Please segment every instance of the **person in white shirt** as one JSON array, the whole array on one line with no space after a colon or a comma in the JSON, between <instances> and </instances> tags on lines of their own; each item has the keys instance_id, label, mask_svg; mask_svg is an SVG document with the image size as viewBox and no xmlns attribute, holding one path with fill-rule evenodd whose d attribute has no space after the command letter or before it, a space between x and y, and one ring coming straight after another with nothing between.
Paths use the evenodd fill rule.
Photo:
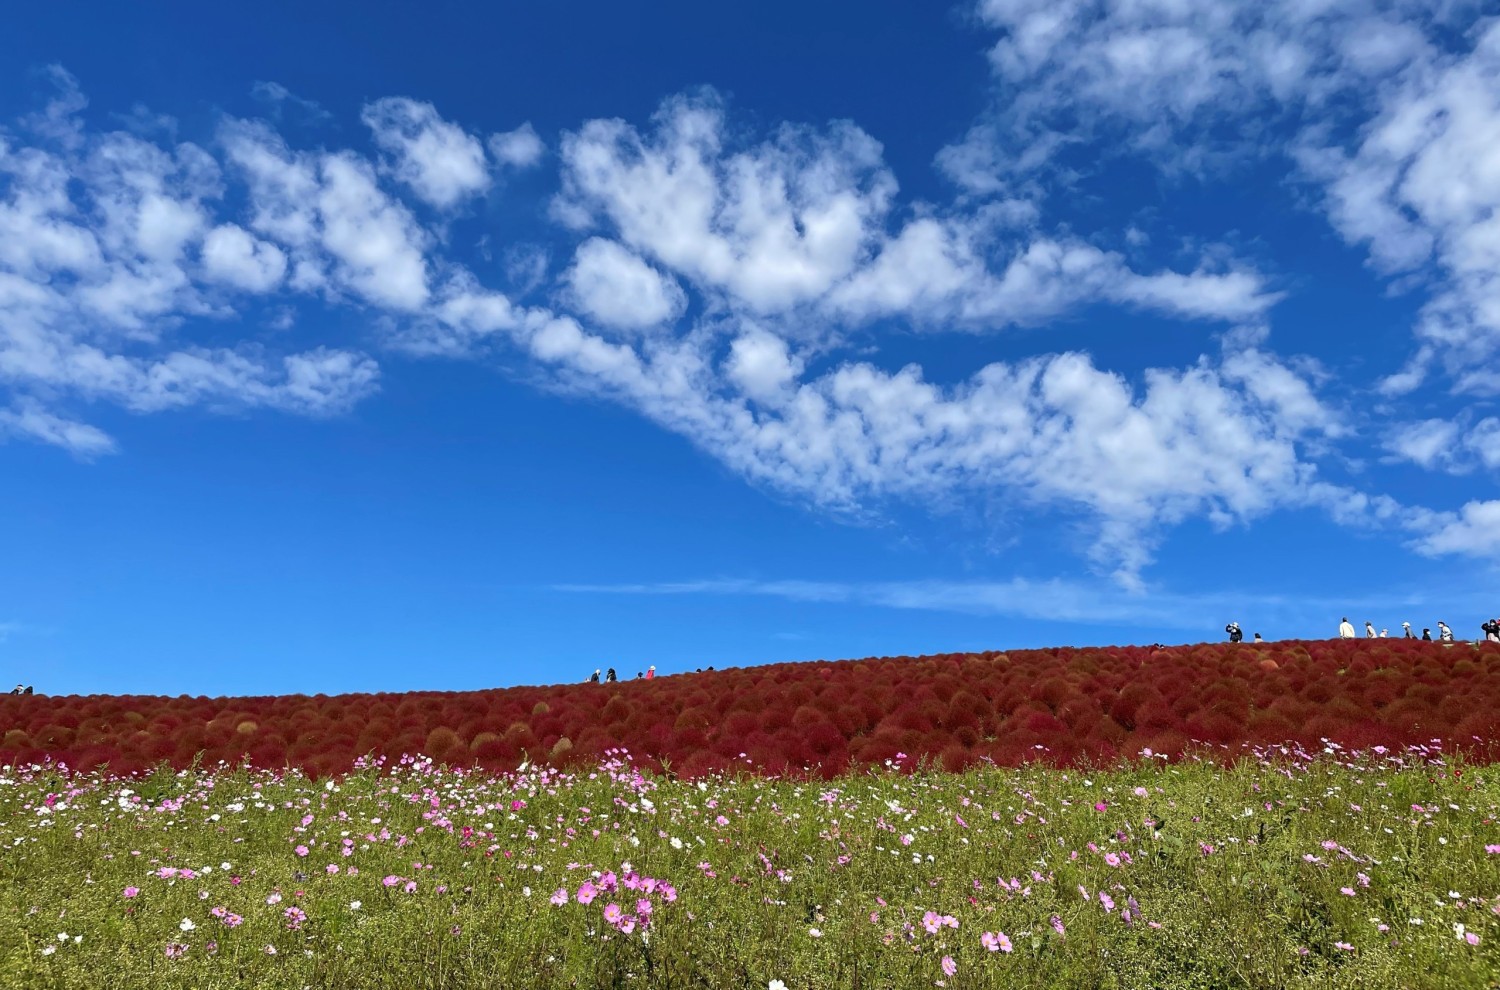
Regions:
<instances>
[{"instance_id":1,"label":"person in white shirt","mask_svg":"<svg viewBox=\"0 0 1500 990\"><path fill-rule=\"evenodd\" d=\"M1402 625L1405 639L1414 639L1416 638L1412 631L1411 624L1408 622L1403 622Z\"/></svg>"},{"instance_id":2,"label":"person in white shirt","mask_svg":"<svg viewBox=\"0 0 1500 990\"><path fill-rule=\"evenodd\" d=\"M1366 620L1365 626L1366 634L1366 638L1378 638L1372 623Z\"/></svg>"},{"instance_id":3,"label":"person in white shirt","mask_svg":"<svg viewBox=\"0 0 1500 990\"><path fill-rule=\"evenodd\" d=\"M1454 642L1454 636L1450 627L1443 621L1438 621L1439 640L1442 642Z\"/></svg>"},{"instance_id":4,"label":"person in white shirt","mask_svg":"<svg viewBox=\"0 0 1500 990\"><path fill-rule=\"evenodd\" d=\"M1353 627L1347 617L1343 617L1339 626L1339 635L1341 639L1351 639L1355 638L1355 632Z\"/></svg>"}]
</instances>

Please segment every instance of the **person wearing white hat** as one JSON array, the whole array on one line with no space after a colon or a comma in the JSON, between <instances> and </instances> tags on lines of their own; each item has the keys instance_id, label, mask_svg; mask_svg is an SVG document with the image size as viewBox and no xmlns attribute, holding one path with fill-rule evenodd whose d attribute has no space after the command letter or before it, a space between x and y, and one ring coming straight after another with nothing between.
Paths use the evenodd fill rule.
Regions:
<instances>
[{"instance_id":1,"label":"person wearing white hat","mask_svg":"<svg viewBox=\"0 0 1500 990\"><path fill-rule=\"evenodd\" d=\"M1402 625L1405 639L1415 639L1410 622L1403 622Z\"/></svg>"},{"instance_id":2,"label":"person wearing white hat","mask_svg":"<svg viewBox=\"0 0 1500 990\"><path fill-rule=\"evenodd\" d=\"M1372 623L1370 621L1366 621L1365 626L1366 634L1366 638L1378 638Z\"/></svg>"},{"instance_id":3,"label":"person wearing white hat","mask_svg":"<svg viewBox=\"0 0 1500 990\"><path fill-rule=\"evenodd\" d=\"M654 665L649 666L645 676L647 680L654 679L656 669Z\"/></svg>"}]
</instances>

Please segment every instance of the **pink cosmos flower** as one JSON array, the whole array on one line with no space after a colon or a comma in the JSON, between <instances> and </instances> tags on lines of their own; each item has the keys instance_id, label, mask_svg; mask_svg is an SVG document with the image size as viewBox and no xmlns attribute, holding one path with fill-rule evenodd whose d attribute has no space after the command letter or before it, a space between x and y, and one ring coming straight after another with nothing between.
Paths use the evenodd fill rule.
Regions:
<instances>
[{"instance_id":1,"label":"pink cosmos flower","mask_svg":"<svg viewBox=\"0 0 1500 990\"><path fill-rule=\"evenodd\" d=\"M294 848L294 853L299 857L305 857L310 853L307 845L299 845Z\"/></svg>"},{"instance_id":2,"label":"pink cosmos flower","mask_svg":"<svg viewBox=\"0 0 1500 990\"><path fill-rule=\"evenodd\" d=\"M578 903L586 905L592 902L598 894L598 890L592 882L586 881L578 888L576 898Z\"/></svg>"},{"instance_id":3,"label":"pink cosmos flower","mask_svg":"<svg viewBox=\"0 0 1500 990\"><path fill-rule=\"evenodd\" d=\"M559 888L549 899L550 903L555 906L561 906L567 903L569 898L567 888Z\"/></svg>"},{"instance_id":4,"label":"pink cosmos flower","mask_svg":"<svg viewBox=\"0 0 1500 990\"><path fill-rule=\"evenodd\" d=\"M1134 788L1132 793L1136 796L1142 798L1147 797L1149 793L1145 787L1141 786L1138 786Z\"/></svg>"},{"instance_id":5,"label":"pink cosmos flower","mask_svg":"<svg viewBox=\"0 0 1500 990\"><path fill-rule=\"evenodd\" d=\"M618 904L611 903L606 905L603 911L605 921L612 925L617 925L620 921L623 915L622 910Z\"/></svg>"},{"instance_id":6,"label":"pink cosmos flower","mask_svg":"<svg viewBox=\"0 0 1500 990\"><path fill-rule=\"evenodd\" d=\"M941 918L936 912L930 911L925 912L922 920L922 924L925 930L930 934L934 934L938 932L941 926Z\"/></svg>"},{"instance_id":7,"label":"pink cosmos flower","mask_svg":"<svg viewBox=\"0 0 1500 990\"><path fill-rule=\"evenodd\" d=\"M132 899L138 896L140 892L139 888L134 886L128 886L122 891L122 896L126 899Z\"/></svg>"},{"instance_id":8,"label":"pink cosmos flower","mask_svg":"<svg viewBox=\"0 0 1500 990\"><path fill-rule=\"evenodd\" d=\"M956 973L957 966L951 956L945 955L941 961L941 967L945 975L951 977Z\"/></svg>"},{"instance_id":9,"label":"pink cosmos flower","mask_svg":"<svg viewBox=\"0 0 1500 990\"><path fill-rule=\"evenodd\" d=\"M1112 867L1118 867L1121 862L1120 857L1112 852L1105 854L1104 859L1106 864Z\"/></svg>"},{"instance_id":10,"label":"pink cosmos flower","mask_svg":"<svg viewBox=\"0 0 1500 990\"><path fill-rule=\"evenodd\" d=\"M166 945L165 954L167 958L179 958L183 956L189 947L181 943L171 942Z\"/></svg>"},{"instance_id":11,"label":"pink cosmos flower","mask_svg":"<svg viewBox=\"0 0 1500 990\"><path fill-rule=\"evenodd\" d=\"M401 878L393 875L388 875L382 879L383 886L387 888L395 887L401 883Z\"/></svg>"}]
</instances>

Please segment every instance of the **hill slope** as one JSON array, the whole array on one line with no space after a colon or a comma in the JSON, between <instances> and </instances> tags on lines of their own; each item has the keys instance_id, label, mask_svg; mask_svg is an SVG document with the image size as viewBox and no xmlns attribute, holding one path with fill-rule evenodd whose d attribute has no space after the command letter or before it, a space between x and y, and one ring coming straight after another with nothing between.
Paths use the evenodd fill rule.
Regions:
<instances>
[{"instance_id":1,"label":"hill slope","mask_svg":"<svg viewBox=\"0 0 1500 990\"><path fill-rule=\"evenodd\" d=\"M1059 763L1107 760L1147 749L1176 755L1194 741L1220 747L1328 739L1350 747L1442 742L1485 757L1500 731L1500 647L1381 640L1033 650L770 665L609 684L576 684L470 692L235 698L169 698L122 696L0 698L0 761L39 761L47 756L83 768L107 762L118 773L166 761L184 767L197 757L327 773L346 769L361 755L425 754L445 762L511 769L524 758L561 764L589 762L616 746L649 763L668 762L675 771L692 775L738 765L770 770L811 767L826 775L895 757L934 758L953 770L987 758L1008 766L1037 758Z\"/></svg>"}]
</instances>

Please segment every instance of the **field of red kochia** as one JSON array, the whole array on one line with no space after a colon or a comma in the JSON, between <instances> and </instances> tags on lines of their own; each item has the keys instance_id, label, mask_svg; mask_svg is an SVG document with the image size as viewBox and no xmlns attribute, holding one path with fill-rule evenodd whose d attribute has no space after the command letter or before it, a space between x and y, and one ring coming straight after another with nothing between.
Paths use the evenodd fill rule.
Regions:
<instances>
[{"instance_id":1,"label":"field of red kochia","mask_svg":"<svg viewBox=\"0 0 1500 990\"><path fill-rule=\"evenodd\" d=\"M59 760L83 769L106 763L116 772L220 760L269 767L297 766L317 775L344 771L361 755L425 754L446 763L510 770L525 758L560 765L588 763L610 748L625 747L645 765L668 763L674 772L692 775L739 766L774 771L807 767L826 775L906 754L912 761L927 756L954 770L987 758L1005 766L1036 759L1065 765L1137 755L1143 748L1174 755L1190 747L1330 740L1352 748L1436 740L1486 760L1500 736L1500 646L1390 640L1332 641L1169 647L1068 648L768 665L608 684L573 684L478 691L228 698L115 696L7 697L0 699L0 762Z\"/></svg>"}]
</instances>

